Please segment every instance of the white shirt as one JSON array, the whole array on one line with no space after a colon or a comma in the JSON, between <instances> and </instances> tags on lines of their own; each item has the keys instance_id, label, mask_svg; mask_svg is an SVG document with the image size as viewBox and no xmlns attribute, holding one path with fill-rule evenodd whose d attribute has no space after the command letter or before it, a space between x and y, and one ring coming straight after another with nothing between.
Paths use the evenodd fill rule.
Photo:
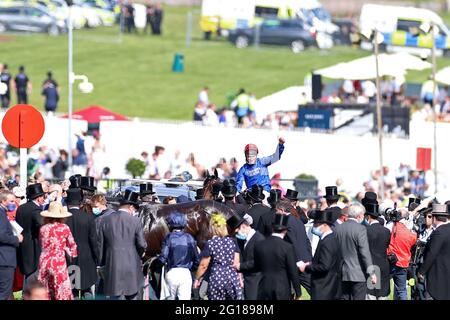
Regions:
<instances>
[{"instance_id":1,"label":"white shirt","mask_svg":"<svg viewBox=\"0 0 450 320\"><path fill-rule=\"evenodd\" d=\"M206 90L202 90L199 94L198 99L198 101L204 103L206 105L210 104L209 103L209 101L208 92Z\"/></svg>"},{"instance_id":2,"label":"white shirt","mask_svg":"<svg viewBox=\"0 0 450 320\"><path fill-rule=\"evenodd\" d=\"M363 92L365 96L370 98L371 97L375 96L376 92L376 88L375 84L371 81L367 80L368 81L364 81L361 86L362 86Z\"/></svg>"},{"instance_id":3,"label":"white shirt","mask_svg":"<svg viewBox=\"0 0 450 320\"><path fill-rule=\"evenodd\" d=\"M272 236L279 237L280 239L284 239L284 235L280 233L272 233Z\"/></svg>"},{"instance_id":4,"label":"white shirt","mask_svg":"<svg viewBox=\"0 0 450 320\"><path fill-rule=\"evenodd\" d=\"M330 231L323 233L320 239L322 240L327 236L332 233L334 232L331 230Z\"/></svg>"}]
</instances>

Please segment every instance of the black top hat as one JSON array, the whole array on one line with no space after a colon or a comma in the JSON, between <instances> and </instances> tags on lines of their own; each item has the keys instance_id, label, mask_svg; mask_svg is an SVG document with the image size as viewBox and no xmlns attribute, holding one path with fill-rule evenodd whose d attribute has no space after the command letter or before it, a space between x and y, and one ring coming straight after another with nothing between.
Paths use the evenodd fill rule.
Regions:
<instances>
[{"instance_id":1,"label":"black top hat","mask_svg":"<svg viewBox=\"0 0 450 320\"><path fill-rule=\"evenodd\" d=\"M361 201L362 204L364 205L368 203L378 203L377 200L377 194L369 191L370 192L366 192L364 197Z\"/></svg>"},{"instance_id":2,"label":"black top hat","mask_svg":"<svg viewBox=\"0 0 450 320\"><path fill-rule=\"evenodd\" d=\"M195 199L198 200L203 199L203 188L200 188L196 190L196 194Z\"/></svg>"},{"instance_id":3,"label":"black top hat","mask_svg":"<svg viewBox=\"0 0 450 320\"><path fill-rule=\"evenodd\" d=\"M241 225L245 220L240 214L236 213L234 213L227 221L227 223L231 230L233 230L233 231Z\"/></svg>"},{"instance_id":4,"label":"black top hat","mask_svg":"<svg viewBox=\"0 0 450 320\"><path fill-rule=\"evenodd\" d=\"M255 184L254 184L251 189L250 192L247 192L247 196L251 198L252 200L260 202L261 201L265 199L265 195L263 193L264 190L262 186Z\"/></svg>"},{"instance_id":5,"label":"black top hat","mask_svg":"<svg viewBox=\"0 0 450 320\"><path fill-rule=\"evenodd\" d=\"M88 176L82 176L80 180L80 187L82 190L95 191L98 189L94 186L94 177Z\"/></svg>"},{"instance_id":6,"label":"black top hat","mask_svg":"<svg viewBox=\"0 0 450 320\"><path fill-rule=\"evenodd\" d=\"M380 217L379 216L379 207L378 203L374 202L368 202L363 205L366 211L366 214L376 218Z\"/></svg>"},{"instance_id":7,"label":"black top hat","mask_svg":"<svg viewBox=\"0 0 450 320\"><path fill-rule=\"evenodd\" d=\"M285 197L286 198L292 201L294 201L298 200L298 192L296 190L288 189L287 189Z\"/></svg>"},{"instance_id":8,"label":"black top hat","mask_svg":"<svg viewBox=\"0 0 450 320\"><path fill-rule=\"evenodd\" d=\"M236 185L235 180L231 179L226 179L228 180L224 180L223 182L222 191L221 189L222 194L226 197L233 197L236 195L237 189Z\"/></svg>"},{"instance_id":9,"label":"black top hat","mask_svg":"<svg viewBox=\"0 0 450 320\"><path fill-rule=\"evenodd\" d=\"M151 183L147 183L143 184L140 184L140 193L139 191L140 196L144 196L148 194L155 194L155 192L153 192L153 187Z\"/></svg>"},{"instance_id":10,"label":"black top hat","mask_svg":"<svg viewBox=\"0 0 450 320\"><path fill-rule=\"evenodd\" d=\"M285 230L288 228L288 221L290 216L289 215L279 214L274 214L272 225L272 226L274 229Z\"/></svg>"},{"instance_id":11,"label":"black top hat","mask_svg":"<svg viewBox=\"0 0 450 320\"><path fill-rule=\"evenodd\" d=\"M314 223L325 223L329 225L332 225L335 221L336 220L334 214L335 213L331 210L323 210L325 211L317 210L313 210L309 215L314 221Z\"/></svg>"},{"instance_id":12,"label":"black top hat","mask_svg":"<svg viewBox=\"0 0 450 320\"><path fill-rule=\"evenodd\" d=\"M421 201L421 199L419 198L410 197L408 200L408 210L411 211L412 211L420 205Z\"/></svg>"},{"instance_id":13,"label":"black top hat","mask_svg":"<svg viewBox=\"0 0 450 320\"><path fill-rule=\"evenodd\" d=\"M81 190L77 188L74 188L67 190L67 196L65 200L66 204L71 205L78 205L81 203L82 199L82 197Z\"/></svg>"},{"instance_id":14,"label":"black top hat","mask_svg":"<svg viewBox=\"0 0 450 320\"><path fill-rule=\"evenodd\" d=\"M340 197L338 193L337 188L336 186L328 186L324 189L326 190L326 195L323 197L328 200L337 201Z\"/></svg>"},{"instance_id":15,"label":"black top hat","mask_svg":"<svg viewBox=\"0 0 450 320\"><path fill-rule=\"evenodd\" d=\"M272 189L270 192L270 194L267 200L269 204L274 204L280 200L282 196L281 191L282 190L276 189Z\"/></svg>"},{"instance_id":16,"label":"black top hat","mask_svg":"<svg viewBox=\"0 0 450 320\"><path fill-rule=\"evenodd\" d=\"M127 204L130 204L136 207L140 206L139 205L139 193L131 191L131 190L128 189L126 190L124 195L120 201L120 206Z\"/></svg>"},{"instance_id":17,"label":"black top hat","mask_svg":"<svg viewBox=\"0 0 450 320\"><path fill-rule=\"evenodd\" d=\"M75 174L77 175L73 175L69 178L70 184L69 189L76 188L80 188L81 184L81 175L79 174Z\"/></svg>"},{"instance_id":18,"label":"black top hat","mask_svg":"<svg viewBox=\"0 0 450 320\"><path fill-rule=\"evenodd\" d=\"M26 194L28 199L33 200L39 197L44 195L45 193L40 183L35 183L37 184L32 184L27 186L26 190Z\"/></svg>"}]
</instances>

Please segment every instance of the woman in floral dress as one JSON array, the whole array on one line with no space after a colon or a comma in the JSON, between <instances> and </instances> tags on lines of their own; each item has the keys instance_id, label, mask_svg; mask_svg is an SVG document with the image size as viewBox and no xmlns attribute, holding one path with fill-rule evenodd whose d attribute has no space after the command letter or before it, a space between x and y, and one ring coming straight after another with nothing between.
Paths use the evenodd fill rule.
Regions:
<instances>
[{"instance_id":1,"label":"woman in floral dress","mask_svg":"<svg viewBox=\"0 0 450 320\"><path fill-rule=\"evenodd\" d=\"M226 219L222 214L212 214L210 222L213 235L212 239L208 240L201 255L203 257L199 266L194 284L194 288L200 288L200 279L208 268L211 262L211 269L208 284L207 295L209 300L242 300L242 280L235 269L232 267L234 263L239 263L239 249L233 238L229 237L227 228Z\"/></svg>"},{"instance_id":2,"label":"woman in floral dress","mask_svg":"<svg viewBox=\"0 0 450 320\"><path fill-rule=\"evenodd\" d=\"M77 247L69 227L64 223L64 219L72 215L58 202L51 202L48 211L42 211L40 215L44 217L44 224L40 230L40 239L42 250L39 262L39 275L38 279L45 285L49 293L49 299L54 300L73 300L72 290L67 267L65 253L73 258L77 256Z\"/></svg>"}]
</instances>

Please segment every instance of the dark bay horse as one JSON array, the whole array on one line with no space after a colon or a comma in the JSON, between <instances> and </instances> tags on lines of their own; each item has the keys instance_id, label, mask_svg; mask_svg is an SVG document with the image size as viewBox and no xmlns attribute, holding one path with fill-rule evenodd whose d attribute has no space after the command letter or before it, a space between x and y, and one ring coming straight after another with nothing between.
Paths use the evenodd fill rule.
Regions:
<instances>
[{"instance_id":1,"label":"dark bay horse","mask_svg":"<svg viewBox=\"0 0 450 320\"><path fill-rule=\"evenodd\" d=\"M169 228L166 222L166 218L173 212L179 212L186 215L187 221L187 225L185 231L189 233L196 239L198 247L202 250L207 240L211 238L211 233L209 223L211 214L218 212L223 214L228 219L234 213L232 209L219 202L211 200L200 200L192 202L172 205L152 204L142 204L139 210L139 217L143 225L145 238L147 243L146 260L150 259L156 256L160 253L163 240L169 232Z\"/></svg>"}]
</instances>

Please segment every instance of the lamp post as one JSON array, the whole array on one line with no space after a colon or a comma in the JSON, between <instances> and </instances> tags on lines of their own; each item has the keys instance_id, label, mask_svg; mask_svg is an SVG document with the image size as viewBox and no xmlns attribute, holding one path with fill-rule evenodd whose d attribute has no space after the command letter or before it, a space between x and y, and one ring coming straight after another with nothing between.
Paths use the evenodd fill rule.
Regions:
<instances>
[{"instance_id":1,"label":"lamp post","mask_svg":"<svg viewBox=\"0 0 450 320\"><path fill-rule=\"evenodd\" d=\"M375 28L371 29L361 31L362 36L372 42L374 49L375 62L376 72L376 105L377 127L378 138L379 154L380 178L380 186L379 190L381 199L382 201L384 198L384 175L383 152L383 135L382 112L382 107L380 82L379 61L379 44L384 41L383 35Z\"/></svg>"},{"instance_id":2,"label":"lamp post","mask_svg":"<svg viewBox=\"0 0 450 320\"><path fill-rule=\"evenodd\" d=\"M439 192L438 191L438 180L437 157L437 115L435 107L436 102L435 99L435 93L437 88L436 83L436 52L435 29L436 27L433 21L430 25L430 29L432 36L432 47L431 51L432 59L432 70L433 92L432 99L433 121L433 139L434 143L433 147L434 151L434 171L435 193Z\"/></svg>"},{"instance_id":3,"label":"lamp post","mask_svg":"<svg viewBox=\"0 0 450 320\"><path fill-rule=\"evenodd\" d=\"M377 123L378 138L379 150L380 177L380 192L381 200L385 199L384 198L384 176L383 153L383 134L382 129L383 131L382 118L382 106L380 90L381 90L380 86L379 65L379 58L378 60L379 52L379 33L377 29L374 29L374 50L375 54L376 74L376 101Z\"/></svg>"},{"instance_id":4,"label":"lamp post","mask_svg":"<svg viewBox=\"0 0 450 320\"><path fill-rule=\"evenodd\" d=\"M75 75L73 71L73 29L72 6L72 2L67 0L66 0L69 6L68 25L68 163L69 171L72 175L73 171L72 142L72 125L73 103L73 85L76 80L82 80L79 86L80 91L86 93L90 93L93 89L93 85L88 80L87 76L81 75Z\"/></svg>"},{"instance_id":5,"label":"lamp post","mask_svg":"<svg viewBox=\"0 0 450 320\"><path fill-rule=\"evenodd\" d=\"M435 97L436 97L435 93L437 88L436 77L436 71L437 67L436 58L436 41L435 37L438 35L439 31L434 21L429 21L421 24L419 28L420 32L427 34L431 34L432 39L431 48L432 70L432 100L431 105L433 117L433 134L434 168L433 172L434 174L435 194L438 192L438 172L437 149L437 115L435 107L436 101Z\"/></svg>"}]
</instances>

